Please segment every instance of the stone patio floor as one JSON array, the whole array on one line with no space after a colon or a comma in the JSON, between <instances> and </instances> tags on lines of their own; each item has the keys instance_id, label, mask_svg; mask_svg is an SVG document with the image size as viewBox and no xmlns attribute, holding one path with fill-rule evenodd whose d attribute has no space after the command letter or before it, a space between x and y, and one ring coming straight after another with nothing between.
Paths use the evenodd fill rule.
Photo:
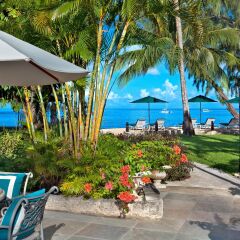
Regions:
<instances>
[{"instance_id":1,"label":"stone patio floor","mask_svg":"<svg viewBox=\"0 0 240 240\"><path fill-rule=\"evenodd\" d=\"M208 240L240 240L240 185L230 183L209 174L198 169L194 169L192 180L186 180L186 182L174 183L169 184L167 188L160 191L164 202L164 217L159 221L153 221L130 219L123 219L100 217L61 212L49 211L45 211L44 226L45 236L46 240L106 240L128 240L132 239L147 240Z\"/></svg>"}]
</instances>

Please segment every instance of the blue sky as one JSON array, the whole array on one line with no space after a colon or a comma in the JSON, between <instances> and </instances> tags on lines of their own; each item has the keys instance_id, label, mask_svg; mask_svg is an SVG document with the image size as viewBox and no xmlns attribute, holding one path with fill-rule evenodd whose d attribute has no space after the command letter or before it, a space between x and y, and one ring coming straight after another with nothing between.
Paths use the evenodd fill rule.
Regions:
<instances>
[{"instance_id":1,"label":"blue sky","mask_svg":"<svg viewBox=\"0 0 240 240\"><path fill-rule=\"evenodd\" d=\"M117 85L113 87L112 91L110 93L107 105L107 108L142 108L145 106L142 104L130 104L129 102L136 99L150 95L164 100L170 103L166 106L161 104L155 104L155 108L181 108L182 105L181 100L181 93L179 75L177 72L173 75L170 75L164 64L161 64L156 67L150 69L146 75L137 77L131 80L125 87L119 88ZM188 78L188 74L186 73L187 86L188 92L188 97L190 98L200 94L204 95L203 91L197 91L196 87L192 86L193 80ZM219 103L206 103L203 107L210 108L226 108L223 106ZM215 92L213 91L208 94L208 97L212 98L216 100ZM198 108L200 104L191 103L190 108Z\"/></svg>"}]
</instances>

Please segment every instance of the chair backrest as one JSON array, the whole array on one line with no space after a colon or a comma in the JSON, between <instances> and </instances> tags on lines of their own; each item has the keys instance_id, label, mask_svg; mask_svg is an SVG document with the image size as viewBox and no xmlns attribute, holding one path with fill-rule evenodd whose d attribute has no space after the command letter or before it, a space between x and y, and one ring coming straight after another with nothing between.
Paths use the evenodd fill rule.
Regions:
<instances>
[{"instance_id":1,"label":"chair backrest","mask_svg":"<svg viewBox=\"0 0 240 240\"><path fill-rule=\"evenodd\" d=\"M136 126L134 127L141 129L143 129L145 127L146 123L147 122L143 119L138 119L136 123Z\"/></svg>"},{"instance_id":2,"label":"chair backrest","mask_svg":"<svg viewBox=\"0 0 240 240\"><path fill-rule=\"evenodd\" d=\"M50 194L59 190L55 187L52 187L46 194L44 189L40 190L36 192L28 194L24 196L20 197L14 199L3 217L1 225L8 226L8 229L1 229L0 225L0 239L14 239L19 240L24 239L30 236L35 232L36 228L42 221L46 203Z\"/></svg>"},{"instance_id":3,"label":"chair backrest","mask_svg":"<svg viewBox=\"0 0 240 240\"><path fill-rule=\"evenodd\" d=\"M33 176L31 172L29 173L18 173L4 172L0 172L0 188L4 190L5 193L7 198L11 199L14 197L18 196L23 193L24 195L26 192L27 185L29 178L30 178Z\"/></svg>"},{"instance_id":4,"label":"chair backrest","mask_svg":"<svg viewBox=\"0 0 240 240\"><path fill-rule=\"evenodd\" d=\"M163 128L164 126L165 120L163 119L159 119L157 120L158 128Z\"/></svg>"},{"instance_id":5,"label":"chair backrest","mask_svg":"<svg viewBox=\"0 0 240 240\"><path fill-rule=\"evenodd\" d=\"M205 123L205 125L210 125L212 124L210 123L215 121L215 118L208 118Z\"/></svg>"},{"instance_id":6,"label":"chair backrest","mask_svg":"<svg viewBox=\"0 0 240 240\"><path fill-rule=\"evenodd\" d=\"M192 120L192 124L195 125L197 123L197 119L193 118Z\"/></svg>"},{"instance_id":7,"label":"chair backrest","mask_svg":"<svg viewBox=\"0 0 240 240\"><path fill-rule=\"evenodd\" d=\"M239 124L239 120L237 118L233 118L229 121L228 126L236 126L236 128Z\"/></svg>"}]
</instances>

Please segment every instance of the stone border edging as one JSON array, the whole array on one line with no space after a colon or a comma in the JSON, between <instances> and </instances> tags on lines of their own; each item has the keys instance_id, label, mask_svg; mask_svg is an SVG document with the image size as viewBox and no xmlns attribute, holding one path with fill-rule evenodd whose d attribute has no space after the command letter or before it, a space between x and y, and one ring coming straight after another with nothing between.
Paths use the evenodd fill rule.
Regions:
<instances>
[{"instance_id":1,"label":"stone border edging","mask_svg":"<svg viewBox=\"0 0 240 240\"><path fill-rule=\"evenodd\" d=\"M198 169L214 176L220 178L220 179L228 182L240 188L240 181L239 179L224 172L217 169L211 168L208 166L207 165L194 162L194 167L198 168Z\"/></svg>"},{"instance_id":2,"label":"stone border edging","mask_svg":"<svg viewBox=\"0 0 240 240\"><path fill-rule=\"evenodd\" d=\"M50 195L49 199L46 206L46 210L64 211L68 212L84 214L105 216L112 217L118 217L120 214L119 210L115 203L115 200L111 199L106 199L94 200L90 199L88 200L84 200L80 197L66 197L62 195ZM158 201L150 201L145 203L141 202L136 202L129 205L130 210L126 217L149 219L154 220L160 220L163 216L163 200L159 199Z\"/></svg>"}]
</instances>

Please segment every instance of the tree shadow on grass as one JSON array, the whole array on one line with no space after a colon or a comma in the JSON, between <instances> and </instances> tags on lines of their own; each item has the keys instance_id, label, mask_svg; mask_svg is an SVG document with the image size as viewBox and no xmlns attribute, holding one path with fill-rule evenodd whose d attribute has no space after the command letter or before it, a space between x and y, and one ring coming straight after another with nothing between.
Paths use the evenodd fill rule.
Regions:
<instances>
[{"instance_id":1,"label":"tree shadow on grass","mask_svg":"<svg viewBox=\"0 0 240 240\"><path fill-rule=\"evenodd\" d=\"M63 223L57 225L55 225L57 224L49 226L45 228L44 227L44 232L45 240L51 240L54 235L57 231L58 230L62 227L63 227L66 225Z\"/></svg>"},{"instance_id":2,"label":"tree shadow on grass","mask_svg":"<svg viewBox=\"0 0 240 240\"><path fill-rule=\"evenodd\" d=\"M219 214L215 214L214 219L215 219L215 223L206 222L196 221L190 221L190 224L195 225L197 225L204 230L209 231L208 237L212 240L239 240L240 232L239 228L240 224L240 218L231 218L229 221L229 223L225 223L222 218L217 215Z\"/></svg>"}]
</instances>

